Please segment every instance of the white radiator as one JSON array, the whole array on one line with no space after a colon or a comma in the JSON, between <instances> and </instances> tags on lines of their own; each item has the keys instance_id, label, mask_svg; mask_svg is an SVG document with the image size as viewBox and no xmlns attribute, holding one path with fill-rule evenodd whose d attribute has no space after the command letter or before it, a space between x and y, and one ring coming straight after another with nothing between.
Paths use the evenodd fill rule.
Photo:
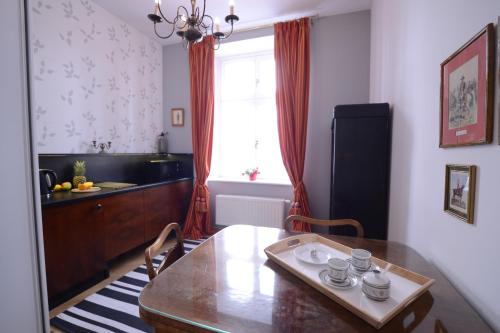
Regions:
<instances>
[{"instance_id":1,"label":"white radiator","mask_svg":"<svg viewBox=\"0 0 500 333\"><path fill-rule=\"evenodd\" d=\"M216 195L216 224L226 226L238 224L244 224L256 226L273 227L282 228L284 220L286 216L286 210L289 204L288 200L282 199L259 197L240 196L228 195Z\"/></svg>"}]
</instances>

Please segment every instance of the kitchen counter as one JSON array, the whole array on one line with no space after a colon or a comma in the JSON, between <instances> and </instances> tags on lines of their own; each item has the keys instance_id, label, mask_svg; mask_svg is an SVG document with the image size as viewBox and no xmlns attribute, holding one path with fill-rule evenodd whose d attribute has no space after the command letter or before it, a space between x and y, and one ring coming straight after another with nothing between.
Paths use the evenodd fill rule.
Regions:
<instances>
[{"instance_id":1,"label":"kitchen counter","mask_svg":"<svg viewBox=\"0 0 500 333\"><path fill-rule=\"evenodd\" d=\"M189 180L193 180L193 178L189 177L187 178L173 179L165 181L154 183L138 185L125 188L118 189L108 188L102 188L101 191L96 192L84 193L72 193L71 191L55 192L48 195L41 195L41 201L42 207L61 205L73 203L84 200L90 199L94 199L111 196L117 194L131 192L173 183Z\"/></svg>"}]
</instances>

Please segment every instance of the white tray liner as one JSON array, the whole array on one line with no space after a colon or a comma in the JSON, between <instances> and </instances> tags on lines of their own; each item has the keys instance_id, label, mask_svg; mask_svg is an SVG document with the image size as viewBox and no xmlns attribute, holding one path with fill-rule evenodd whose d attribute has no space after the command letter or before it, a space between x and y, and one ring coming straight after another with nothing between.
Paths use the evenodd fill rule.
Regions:
<instances>
[{"instance_id":1,"label":"white tray liner","mask_svg":"<svg viewBox=\"0 0 500 333\"><path fill-rule=\"evenodd\" d=\"M414 282L393 273L387 271L387 275L391 281L390 298L386 301L380 302L371 300L364 295L361 290L362 280L358 278L358 283L355 287L348 290L341 290L332 288L327 286L333 293L352 305L370 314L375 319L380 321L392 310L400 303L418 289L420 285ZM319 272L327 268L327 265L315 265L306 263L296 258L294 254L294 250L296 246L277 254L278 257L295 269L303 273L316 282L324 285L319 278ZM311 242L306 246L314 247L330 253L335 257L346 259L351 256L318 242Z\"/></svg>"}]
</instances>

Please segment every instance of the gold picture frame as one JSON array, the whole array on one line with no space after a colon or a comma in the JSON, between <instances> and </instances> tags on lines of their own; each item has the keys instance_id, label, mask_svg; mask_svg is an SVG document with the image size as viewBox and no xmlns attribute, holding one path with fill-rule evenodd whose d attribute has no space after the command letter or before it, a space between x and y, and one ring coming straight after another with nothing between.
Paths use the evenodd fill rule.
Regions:
<instances>
[{"instance_id":1,"label":"gold picture frame","mask_svg":"<svg viewBox=\"0 0 500 333\"><path fill-rule=\"evenodd\" d=\"M446 165L445 184L445 192L444 211L445 211L461 219L470 224L473 224L474 220L475 193L476 187L476 173L477 167L473 165Z\"/></svg>"},{"instance_id":2,"label":"gold picture frame","mask_svg":"<svg viewBox=\"0 0 500 333\"><path fill-rule=\"evenodd\" d=\"M177 127L183 127L184 125L184 109L182 108L172 108L171 111L171 122L172 126Z\"/></svg>"}]
</instances>

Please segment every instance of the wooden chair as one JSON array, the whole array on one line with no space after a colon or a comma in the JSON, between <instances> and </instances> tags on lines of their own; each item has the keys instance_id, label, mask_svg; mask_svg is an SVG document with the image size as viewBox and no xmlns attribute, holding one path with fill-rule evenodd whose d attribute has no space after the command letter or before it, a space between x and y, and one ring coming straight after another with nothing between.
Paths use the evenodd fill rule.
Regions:
<instances>
[{"instance_id":1,"label":"wooden chair","mask_svg":"<svg viewBox=\"0 0 500 333\"><path fill-rule=\"evenodd\" d=\"M151 281L160 273L165 269L171 265L185 254L184 250L182 233L179 224L175 223L170 223L164 228L154 243L145 250L145 259L147 268L147 272L150 280ZM176 245L167 250L164 258L155 270L152 261L153 258L160 253L165 242L172 230L174 230L176 234L176 241L177 239Z\"/></svg>"},{"instance_id":2,"label":"wooden chair","mask_svg":"<svg viewBox=\"0 0 500 333\"><path fill-rule=\"evenodd\" d=\"M347 219L327 220L315 219L298 215L291 215L286 218L284 225L284 229L288 231L292 231L290 227L293 221L299 221L315 225L324 226L342 226L349 225L355 228L357 233L357 238L363 238L364 234L364 230L361 224L357 221L353 219Z\"/></svg>"}]
</instances>

